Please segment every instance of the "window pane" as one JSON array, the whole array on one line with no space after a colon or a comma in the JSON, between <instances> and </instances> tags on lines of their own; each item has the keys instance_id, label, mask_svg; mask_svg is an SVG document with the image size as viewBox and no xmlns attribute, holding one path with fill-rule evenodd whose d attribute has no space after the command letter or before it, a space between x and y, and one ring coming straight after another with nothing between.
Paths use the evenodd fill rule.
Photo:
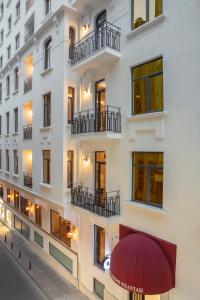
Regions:
<instances>
[{"instance_id":1,"label":"window pane","mask_svg":"<svg viewBox=\"0 0 200 300\"><path fill-rule=\"evenodd\" d=\"M60 238L60 216L57 212L53 211L51 211L51 233L57 237L58 238Z\"/></svg>"},{"instance_id":2,"label":"window pane","mask_svg":"<svg viewBox=\"0 0 200 300\"><path fill-rule=\"evenodd\" d=\"M163 76L162 74L150 78L149 80L150 94L150 111L162 111L163 109Z\"/></svg>"},{"instance_id":3,"label":"window pane","mask_svg":"<svg viewBox=\"0 0 200 300\"><path fill-rule=\"evenodd\" d=\"M142 25L146 22L146 0L134 0L133 3L133 8L132 6L133 14L133 21L132 28L136 28Z\"/></svg>"},{"instance_id":4,"label":"window pane","mask_svg":"<svg viewBox=\"0 0 200 300\"><path fill-rule=\"evenodd\" d=\"M146 90L146 80L144 79L140 80L136 80L134 83L134 114L138 114L145 113L146 111L146 97L147 99Z\"/></svg>"},{"instance_id":5,"label":"window pane","mask_svg":"<svg viewBox=\"0 0 200 300\"><path fill-rule=\"evenodd\" d=\"M95 263L96 263L103 267L103 263L105 258L105 232L104 228L102 228L98 226L95 225L94 229L95 231Z\"/></svg>"},{"instance_id":6,"label":"window pane","mask_svg":"<svg viewBox=\"0 0 200 300\"><path fill-rule=\"evenodd\" d=\"M136 79L145 76L151 75L155 73L162 72L163 70L163 58L159 58L159 59L154 60L138 66L134 68L133 69L133 78Z\"/></svg>"},{"instance_id":7,"label":"window pane","mask_svg":"<svg viewBox=\"0 0 200 300\"><path fill-rule=\"evenodd\" d=\"M134 181L133 183L134 187L134 200L139 201L145 202L146 200L146 168L142 167L135 166L134 169L134 177L133 175Z\"/></svg>"},{"instance_id":8,"label":"window pane","mask_svg":"<svg viewBox=\"0 0 200 300\"><path fill-rule=\"evenodd\" d=\"M149 3L149 19L151 20L158 16L162 14L162 0L150 0Z\"/></svg>"},{"instance_id":9,"label":"window pane","mask_svg":"<svg viewBox=\"0 0 200 300\"><path fill-rule=\"evenodd\" d=\"M150 170L150 202L156 205L161 206L162 206L163 190L163 169L156 169L156 168Z\"/></svg>"}]
</instances>

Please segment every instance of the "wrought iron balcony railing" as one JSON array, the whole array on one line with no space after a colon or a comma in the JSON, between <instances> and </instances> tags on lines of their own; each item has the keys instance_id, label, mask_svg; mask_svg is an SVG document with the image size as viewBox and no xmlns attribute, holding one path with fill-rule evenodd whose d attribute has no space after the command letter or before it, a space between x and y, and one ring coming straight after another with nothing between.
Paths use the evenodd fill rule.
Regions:
<instances>
[{"instance_id":1,"label":"wrought iron balcony railing","mask_svg":"<svg viewBox=\"0 0 200 300\"><path fill-rule=\"evenodd\" d=\"M23 127L23 136L24 140L27 140L30 139L28 140L32 139L32 125L27 125Z\"/></svg>"},{"instance_id":2,"label":"wrought iron balcony railing","mask_svg":"<svg viewBox=\"0 0 200 300\"><path fill-rule=\"evenodd\" d=\"M71 191L71 203L76 206L85 209L94 213L100 216L107 217L115 216L116 215L120 215L120 195L119 191L114 192L104 193L93 191L85 187L84 188L82 184L76 184L72 186Z\"/></svg>"},{"instance_id":3,"label":"wrought iron balcony railing","mask_svg":"<svg viewBox=\"0 0 200 300\"><path fill-rule=\"evenodd\" d=\"M109 132L120 133L121 131L121 113L120 108L118 108L111 106L105 106L101 111L97 110L94 109L81 112L78 113L74 115L71 124L71 133L74 134L80 134L98 132Z\"/></svg>"},{"instance_id":4,"label":"wrought iron balcony railing","mask_svg":"<svg viewBox=\"0 0 200 300\"><path fill-rule=\"evenodd\" d=\"M34 0L27 0L26 3L26 14L32 6L34 2Z\"/></svg>"},{"instance_id":5,"label":"wrought iron balcony railing","mask_svg":"<svg viewBox=\"0 0 200 300\"><path fill-rule=\"evenodd\" d=\"M87 35L77 43L72 46L69 50L70 57L71 61L72 66L73 65L92 55L97 51L107 47L117 51L120 52L120 28L108 22L105 22L104 24Z\"/></svg>"},{"instance_id":6,"label":"wrought iron balcony railing","mask_svg":"<svg viewBox=\"0 0 200 300\"><path fill-rule=\"evenodd\" d=\"M26 35L25 38L25 43L33 36L34 32L34 27L30 28L30 29Z\"/></svg>"},{"instance_id":7,"label":"wrought iron balcony railing","mask_svg":"<svg viewBox=\"0 0 200 300\"><path fill-rule=\"evenodd\" d=\"M24 173L24 186L28 187L28 188L32 189L32 176L28 173Z\"/></svg>"},{"instance_id":8,"label":"wrought iron balcony railing","mask_svg":"<svg viewBox=\"0 0 200 300\"><path fill-rule=\"evenodd\" d=\"M28 92L28 91L32 90L32 76L29 76L28 78L24 80L24 93Z\"/></svg>"}]
</instances>

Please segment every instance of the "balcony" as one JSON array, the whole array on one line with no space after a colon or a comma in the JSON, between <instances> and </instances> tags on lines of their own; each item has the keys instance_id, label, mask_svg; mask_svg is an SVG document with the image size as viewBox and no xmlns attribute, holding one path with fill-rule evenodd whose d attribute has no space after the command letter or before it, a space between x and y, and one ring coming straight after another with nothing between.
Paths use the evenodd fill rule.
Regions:
<instances>
[{"instance_id":1,"label":"balcony","mask_svg":"<svg viewBox=\"0 0 200 300\"><path fill-rule=\"evenodd\" d=\"M106 64L115 61L121 57L120 50L120 28L110 23L105 22L100 28L96 29L87 35L77 43L71 47L70 51L71 63L73 71L79 72L83 72L89 69L96 67L101 66L102 63Z\"/></svg>"},{"instance_id":2,"label":"balcony","mask_svg":"<svg viewBox=\"0 0 200 300\"><path fill-rule=\"evenodd\" d=\"M23 136L24 140L28 140L32 139L32 125L27 125L23 127Z\"/></svg>"},{"instance_id":3,"label":"balcony","mask_svg":"<svg viewBox=\"0 0 200 300\"><path fill-rule=\"evenodd\" d=\"M31 27L25 36L25 43L28 42L33 35L34 33L34 26L32 29Z\"/></svg>"},{"instance_id":4,"label":"balcony","mask_svg":"<svg viewBox=\"0 0 200 300\"><path fill-rule=\"evenodd\" d=\"M28 78L24 80L24 93L26 93L31 90L32 90L32 76L29 76Z\"/></svg>"},{"instance_id":5,"label":"balcony","mask_svg":"<svg viewBox=\"0 0 200 300\"><path fill-rule=\"evenodd\" d=\"M29 11L32 6L33 6L34 0L27 0L26 3L26 13Z\"/></svg>"},{"instance_id":6,"label":"balcony","mask_svg":"<svg viewBox=\"0 0 200 300\"><path fill-rule=\"evenodd\" d=\"M77 114L73 116L71 127L71 134L74 135L90 134L95 133L100 133L104 134L111 133L113 137L113 138L117 138L121 132L121 109L113 106L105 106L102 111L97 110L93 109L77 113ZM117 136L114 137L113 134Z\"/></svg>"},{"instance_id":7,"label":"balcony","mask_svg":"<svg viewBox=\"0 0 200 300\"><path fill-rule=\"evenodd\" d=\"M85 187L84 188L82 184L77 184L72 186L71 191L71 204L75 206L79 207L103 217L109 217L113 216L120 215L120 196L119 191L106 193L105 194L101 193L98 193L89 189Z\"/></svg>"},{"instance_id":8,"label":"balcony","mask_svg":"<svg viewBox=\"0 0 200 300\"><path fill-rule=\"evenodd\" d=\"M24 186L29 188L32 189L32 176L28 173L24 173Z\"/></svg>"}]
</instances>

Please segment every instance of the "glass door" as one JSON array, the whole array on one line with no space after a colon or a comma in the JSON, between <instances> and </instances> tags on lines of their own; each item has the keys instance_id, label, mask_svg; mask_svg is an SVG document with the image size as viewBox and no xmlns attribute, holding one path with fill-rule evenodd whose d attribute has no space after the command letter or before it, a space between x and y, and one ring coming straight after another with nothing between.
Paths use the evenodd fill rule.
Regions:
<instances>
[{"instance_id":1,"label":"glass door","mask_svg":"<svg viewBox=\"0 0 200 300\"><path fill-rule=\"evenodd\" d=\"M106 188L106 156L104 151L98 151L96 152L95 153L95 186L96 198L96 202L97 206L104 207L105 207Z\"/></svg>"},{"instance_id":2,"label":"glass door","mask_svg":"<svg viewBox=\"0 0 200 300\"><path fill-rule=\"evenodd\" d=\"M101 132L106 131L106 88L105 81L104 79L95 83L95 92L96 96L95 103L95 110L96 130L97 132Z\"/></svg>"}]
</instances>

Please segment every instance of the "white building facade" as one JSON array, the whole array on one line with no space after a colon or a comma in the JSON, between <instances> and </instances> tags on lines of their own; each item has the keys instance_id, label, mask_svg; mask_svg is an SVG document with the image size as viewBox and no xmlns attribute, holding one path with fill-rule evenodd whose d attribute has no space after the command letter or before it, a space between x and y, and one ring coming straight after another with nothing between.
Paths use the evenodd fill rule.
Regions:
<instances>
[{"instance_id":1,"label":"white building facade","mask_svg":"<svg viewBox=\"0 0 200 300\"><path fill-rule=\"evenodd\" d=\"M34 250L62 273L71 282L91 299L120 300L198 300L200 292L198 280L200 273L199 237L200 223L198 198L200 194L198 176L200 172L199 105L199 92L198 77L200 45L198 38L198 30L200 23L200 5L198 0L100 0L56 0L5 0L0 2L0 196L0 218L11 228L23 236Z\"/></svg>"}]
</instances>

